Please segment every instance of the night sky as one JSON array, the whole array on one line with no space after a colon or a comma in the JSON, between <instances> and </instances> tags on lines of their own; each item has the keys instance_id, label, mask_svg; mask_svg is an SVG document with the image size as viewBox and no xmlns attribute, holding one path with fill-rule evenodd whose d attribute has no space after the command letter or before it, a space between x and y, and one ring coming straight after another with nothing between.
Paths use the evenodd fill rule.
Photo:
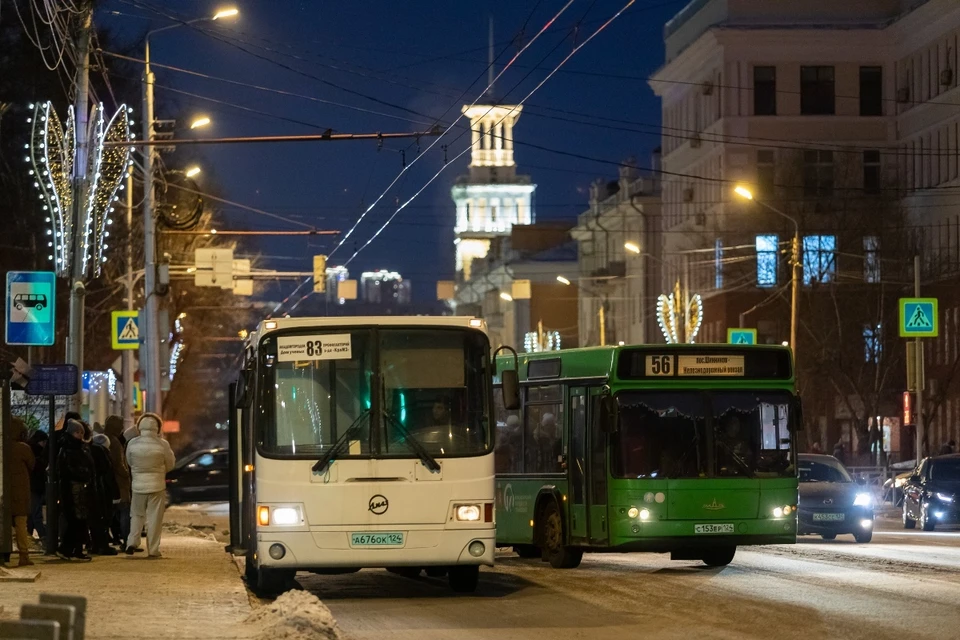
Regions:
<instances>
[{"instance_id":1,"label":"night sky","mask_svg":"<svg viewBox=\"0 0 960 640\"><path fill-rule=\"evenodd\" d=\"M449 124L486 86L488 19L494 17L498 72L517 50L514 40L522 29L528 40L565 4L561 1L503 2L360 0L353 2L238 0L239 18L172 30L151 37L152 61L231 80L232 84L155 67L159 119L178 118L185 124L196 113L208 114L215 122L201 135L215 137L334 132L425 131L435 119ZM583 48L527 101L515 132L517 167L536 182L535 209L537 220L572 218L587 208L589 185L595 178L616 179L616 166L555 153L559 151L618 162L632 155L647 167L651 150L659 145L659 103L644 80L663 63L662 25L686 3L639 1ZM181 147L179 160L204 167L198 183L228 199L320 228L346 230L401 171L403 149L408 163L417 156L417 141L388 142L378 153L376 141ZM352 278L364 270L387 268L413 281L415 299L431 300L436 279L453 279L453 206L449 193L455 177L466 172L469 152L451 165L349 265ZM515 103L537 85L572 49L624 5L625 0L576 0L543 36L514 63L497 84L494 95L502 102ZM112 33L116 49L132 46L146 30L173 23L161 13L185 20L211 15L223 4L206 0L106 0L99 5L95 22ZM469 144L469 134L456 127L410 169L330 260L330 264L342 264L393 214L395 199L407 200L444 166L444 154L451 160ZM331 241L288 238L247 244L249 251L263 256L259 266L281 270L311 270L313 254L333 251ZM296 229L302 227L221 205L223 229ZM275 299L286 295L299 281L290 280L262 292ZM316 99L256 90L245 83ZM433 139L426 137L418 145L423 152Z\"/></svg>"}]
</instances>

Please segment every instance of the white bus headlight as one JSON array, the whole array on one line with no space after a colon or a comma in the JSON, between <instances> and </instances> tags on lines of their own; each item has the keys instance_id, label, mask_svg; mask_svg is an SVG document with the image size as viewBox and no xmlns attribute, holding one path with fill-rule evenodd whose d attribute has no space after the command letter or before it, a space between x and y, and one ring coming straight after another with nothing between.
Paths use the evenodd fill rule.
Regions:
<instances>
[{"instance_id":1,"label":"white bus headlight","mask_svg":"<svg viewBox=\"0 0 960 640\"><path fill-rule=\"evenodd\" d=\"M868 493L858 493L855 498L854 502L854 506L867 507L871 506L873 501L872 495Z\"/></svg>"},{"instance_id":2,"label":"white bus headlight","mask_svg":"<svg viewBox=\"0 0 960 640\"><path fill-rule=\"evenodd\" d=\"M455 505L455 517L457 521L469 521L473 522L481 520L481 506L477 504L469 504L467 505L461 504L459 505Z\"/></svg>"},{"instance_id":3,"label":"white bus headlight","mask_svg":"<svg viewBox=\"0 0 960 640\"><path fill-rule=\"evenodd\" d=\"M299 507L277 507L272 510L272 524L279 526L299 525L302 521L301 515Z\"/></svg>"}]
</instances>

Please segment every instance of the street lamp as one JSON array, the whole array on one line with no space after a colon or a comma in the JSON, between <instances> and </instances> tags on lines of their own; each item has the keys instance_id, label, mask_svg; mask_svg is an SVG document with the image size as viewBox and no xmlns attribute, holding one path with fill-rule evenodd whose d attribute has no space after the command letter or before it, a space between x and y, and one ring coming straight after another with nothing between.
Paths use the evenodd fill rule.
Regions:
<instances>
[{"instance_id":1,"label":"street lamp","mask_svg":"<svg viewBox=\"0 0 960 640\"><path fill-rule=\"evenodd\" d=\"M791 308L790 343L794 356L794 367L796 370L796 353L797 343L796 339L798 306L798 292L800 273L800 250L799 225L796 218L783 212L767 203L756 198L750 189L742 185L737 185L733 192L744 199L756 202L767 209L790 221L794 227L794 234L791 246L791 264L792 268L791 285Z\"/></svg>"},{"instance_id":2,"label":"street lamp","mask_svg":"<svg viewBox=\"0 0 960 640\"><path fill-rule=\"evenodd\" d=\"M190 129L194 129L206 126L210 124L211 122L210 118L206 116L199 116L192 121L190 125Z\"/></svg>"},{"instance_id":3,"label":"street lamp","mask_svg":"<svg viewBox=\"0 0 960 640\"><path fill-rule=\"evenodd\" d=\"M201 173L201 168L198 166L192 166L186 170L185 175L189 178L193 178Z\"/></svg>"},{"instance_id":4,"label":"street lamp","mask_svg":"<svg viewBox=\"0 0 960 640\"><path fill-rule=\"evenodd\" d=\"M502 300L509 302L513 301L513 299L512 295L506 292L501 292L499 295Z\"/></svg>"},{"instance_id":5,"label":"street lamp","mask_svg":"<svg viewBox=\"0 0 960 640\"><path fill-rule=\"evenodd\" d=\"M156 224L153 179L154 167L154 149L148 145L143 148L144 196L143 200L144 222L144 258L145 266L144 283L145 299L144 360L141 364L146 385L145 411L159 413L162 408L160 382L160 348L158 319L159 313L159 302L156 293L157 268L156 249ZM239 12L236 8L228 7L217 11L213 16L168 25L148 32L145 36L143 91L143 138L148 143L154 139L154 87L155 79L150 67L150 38L157 33L202 22L237 16Z\"/></svg>"},{"instance_id":6,"label":"street lamp","mask_svg":"<svg viewBox=\"0 0 960 640\"><path fill-rule=\"evenodd\" d=\"M607 298L605 294L601 295L597 295L597 291L578 283L579 288L585 290L592 295L600 299L600 303L598 312L599 332L599 341L601 346L605 346L606 342L606 329L605 308L607 304ZM557 275L556 280L562 284L569 286L572 282L563 275Z\"/></svg>"},{"instance_id":7,"label":"street lamp","mask_svg":"<svg viewBox=\"0 0 960 640\"><path fill-rule=\"evenodd\" d=\"M565 285L570 285L571 281L565 277L561 275L557 275L556 280L562 284Z\"/></svg>"},{"instance_id":8,"label":"street lamp","mask_svg":"<svg viewBox=\"0 0 960 640\"><path fill-rule=\"evenodd\" d=\"M641 250L640 246L636 243L632 242L627 242L624 244L624 248L629 251L636 254L640 254Z\"/></svg>"}]
</instances>

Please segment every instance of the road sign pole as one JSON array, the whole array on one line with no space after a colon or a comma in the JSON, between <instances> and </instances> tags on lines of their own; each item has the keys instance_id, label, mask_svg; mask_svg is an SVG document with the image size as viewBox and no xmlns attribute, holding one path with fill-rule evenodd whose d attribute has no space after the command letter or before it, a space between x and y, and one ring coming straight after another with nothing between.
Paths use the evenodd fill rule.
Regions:
<instances>
[{"instance_id":1,"label":"road sign pole","mask_svg":"<svg viewBox=\"0 0 960 640\"><path fill-rule=\"evenodd\" d=\"M46 537L44 543L46 555L55 555L57 548L59 535L58 478L58 434L56 430L56 396L50 394L48 401L49 420L47 450L48 458L46 496Z\"/></svg>"},{"instance_id":2,"label":"road sign pole","mask_svg":"<svg viewBox=\"0 0 960 640\"><path fill-rule=\"evenodd\" d=\"M134 350L124 350L121 355L121 373L123 390L122 415L125 430L133 427L133 410L132 401L134 374L133 370L134 358ZM134 284L132 251L133 245L133 235L128 233L127 240L125 285L126 289L126 308L129 312L134 309L133 302L133 292ZM126 193L126 208L127 230L133 229L133 167L128 167Z\"/></svg>"},{"instance_id":3,"label":"road sign pole","mask_svg":"<svg viewBox=\"0 0 960 640\"><path fill-rule=\"evenodd\" d=\"M923 402L925 381L924 376L924 370L922 338L917 337L915 350L917 384L916 401L916 441L915 445L916 459L918 463L923 456L924 428ZM920 298L920 258L918 254L914 259L914 294L915 298Z\"/></svg>"}]
</instances>

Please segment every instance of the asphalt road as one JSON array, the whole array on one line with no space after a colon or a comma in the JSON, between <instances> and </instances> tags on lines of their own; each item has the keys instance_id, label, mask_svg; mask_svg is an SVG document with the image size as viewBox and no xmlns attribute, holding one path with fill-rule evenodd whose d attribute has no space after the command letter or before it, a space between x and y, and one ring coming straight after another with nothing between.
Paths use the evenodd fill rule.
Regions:
<instances>
[{"instance_id":1,"label":"asphalt road","mask_svg":"<svg viewBox=\"0 0 960 640\"><path fill-rule=\"evenodd\" d=\"M793 545L738 550L733 563L724 569L709 569L696 562L670 561L667 556L652 554L588 554L578 570L555 570L537 560L523 560L511 554L499 558L495 569L482 571L478 593L467 597L451 594L444 579L407 579L374 569L344 576L299 575L298 582L328 604L349 640L519 639L534 640L661 638L796 638L806 640L825 638L935 638L939 640L960 637L960 531L908 534L886 523L868 546L840 538L829 543L810 536Z\"/></svg>"},{"instance_id":2,"label":"asphalt road","mask_svg":"<svg viewBox=\"0 0 960 640\"><path fill-rule=\"evenodd\" d=\"M453 595L444 579L406 579L378 569L340 576L298 575L299 584L329 605L348 640L535 640L663 638L708 638L845 639L926 638L945 640L960 637L960 528L930 532L904 531L895 520L880 520L872 542L861 546L848 535L829 542L811 536L801 538L797 545L740 549L730 567L712 570L695 561L672 561L660 554L587 554L578 570L555 570L538 560L523 560L510 553L501 556L495 569L483 569L476 595ZM225 518L218 505L175 507L173 516L182 521Z\"/></svg>"}]
</instances>

